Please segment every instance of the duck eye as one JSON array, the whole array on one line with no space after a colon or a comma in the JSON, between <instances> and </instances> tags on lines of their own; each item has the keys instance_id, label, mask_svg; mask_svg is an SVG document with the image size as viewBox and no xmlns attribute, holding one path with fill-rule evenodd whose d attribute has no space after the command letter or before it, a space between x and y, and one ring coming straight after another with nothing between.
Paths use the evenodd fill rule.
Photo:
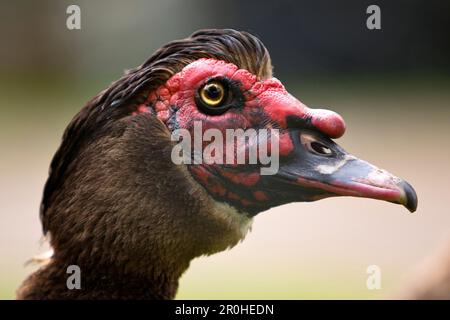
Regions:
<instances>
[{"instance_id":1,"label":"duck eye","mask_svg":"<svg viewBox=\"0 0 450 320\"><path fill-rule=\"evenodd\" d=\"M215 81L208 83L200 89L200 97L202 101L202 102L211 107L216 107L220 105L221 103L225 101L225 89L223 84L219 82Z\"/></svg>"}]
</instances>

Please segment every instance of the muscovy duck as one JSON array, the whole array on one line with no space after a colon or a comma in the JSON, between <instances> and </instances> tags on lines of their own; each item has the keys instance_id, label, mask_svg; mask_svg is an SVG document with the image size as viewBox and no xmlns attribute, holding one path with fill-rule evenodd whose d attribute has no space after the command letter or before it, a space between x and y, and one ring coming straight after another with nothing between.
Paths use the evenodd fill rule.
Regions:
<instances>
[{"instance_id":1,"label":"muscovy duck","mask_svg":"<svg viewBox=\"0 0 450 320\"><path fill-rule=\"evenodd\" d=\"M309 108L287 92L280 81L273 77L271 61L268 51L259 39L246 32L213 29L198 31L186 39L170 42L159 49L142 65L130 71L91 100L74 118L65 131L62 142L52 161L49 176L45 186L40 212L44 234L48 234L54 252L48 263L29 276L18 290L19 299L173 299L176 293L179 279L193 258L218 252L232 247L245 237L255 215L275 206L297 201L313 201L334 196L353 196L379 199L401 204L415 212L417 205L417 196L409 183L349 154L332 140L344 134L345 124L341 116L331 111ZM262 174L263 163L226 164L201 162L175 164L172 157L175 144L172 134L177 129L194 132L195 122L203 124L202 132L210 128L222 134L228 129L277 129L279 167L275 174ZM81 289L68 289L67 284L67 267L75 264L81 269ZM228 157L236 159L234 151Z\"/></svg>"}]
</instances>

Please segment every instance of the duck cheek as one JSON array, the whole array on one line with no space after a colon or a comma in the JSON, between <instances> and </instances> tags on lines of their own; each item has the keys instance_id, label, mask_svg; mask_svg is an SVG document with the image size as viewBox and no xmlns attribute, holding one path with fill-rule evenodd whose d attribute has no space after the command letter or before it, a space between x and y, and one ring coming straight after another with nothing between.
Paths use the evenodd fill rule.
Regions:
<instances>
[{"instance_id":1,"label":"duck cheek","mask_svg":"<svg viewBox=\"0 0 450 320\"><path fill-rule=\"evenodd\" d=\"M188 167L193 177L207 192L211 197L217 201L227 203L243 212L252 216L269 208L269 204L271 196L263 185L264 176L261 176L259 169L255 167L251 170L248 169L240 171L243 167L237 166L234 167L218 165L190 165Z\"/></svg>"},{"instance_id":2,"label":"duck cheek","mask_svg":"<svg viewBox=\"0 0 450 320\"><path fill-rule=\"evenodd\" d=\"M189 165L188 167L194 179L212 196L219 199L224 197L227 195L227 191L221 180L217 176L213 174L211 170L208 170L206 166L200 165Z\"/></svg>"}]
</instances>

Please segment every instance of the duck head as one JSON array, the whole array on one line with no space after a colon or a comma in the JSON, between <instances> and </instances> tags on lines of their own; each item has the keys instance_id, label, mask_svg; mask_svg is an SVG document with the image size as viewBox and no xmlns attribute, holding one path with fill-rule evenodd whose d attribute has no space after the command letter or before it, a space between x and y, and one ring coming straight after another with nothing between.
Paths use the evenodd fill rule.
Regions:
<instances>
[{"instance_id":1,"label":"duck head","mask_svg":"<svg viewBox=\"0 0 450 320\"><path fill-rule=\"evenodd\" d=\"M312 201L335 196L352 196L384 200L403 205L412 212L417 208L417 196L410 184L394 175L348 153L333 140L344 135L346 126L341 116L329 110L309 108L285 90L282 83L268 72L261 76L239 67L235 64L212 58L201 58L189 64L150 94L146 102L139 107L140 112L151 112L166 125L173 135L181 136L182 151L191 174L217 201L228 203L242 213L252 216L269 208L291 202Z\"/></svg>"}]
</instances>

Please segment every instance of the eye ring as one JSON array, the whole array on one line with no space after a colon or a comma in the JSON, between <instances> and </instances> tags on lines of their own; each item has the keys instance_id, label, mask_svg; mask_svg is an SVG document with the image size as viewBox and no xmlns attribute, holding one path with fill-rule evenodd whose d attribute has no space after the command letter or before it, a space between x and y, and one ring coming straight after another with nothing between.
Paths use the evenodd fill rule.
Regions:
<instances>
[{"instance_id":1,"label":"eye ring","mask_svg":"<svg viewBox=\"0 0 450 320\"><path fill-rule=\"evenodd\" d=\"M203 86L200 90L200 97L203 103L210 107L218 107L225 101L226 95L226 89L225 87L221 82L217 81L211 81Z\"/></svg>"}]
</instances>

